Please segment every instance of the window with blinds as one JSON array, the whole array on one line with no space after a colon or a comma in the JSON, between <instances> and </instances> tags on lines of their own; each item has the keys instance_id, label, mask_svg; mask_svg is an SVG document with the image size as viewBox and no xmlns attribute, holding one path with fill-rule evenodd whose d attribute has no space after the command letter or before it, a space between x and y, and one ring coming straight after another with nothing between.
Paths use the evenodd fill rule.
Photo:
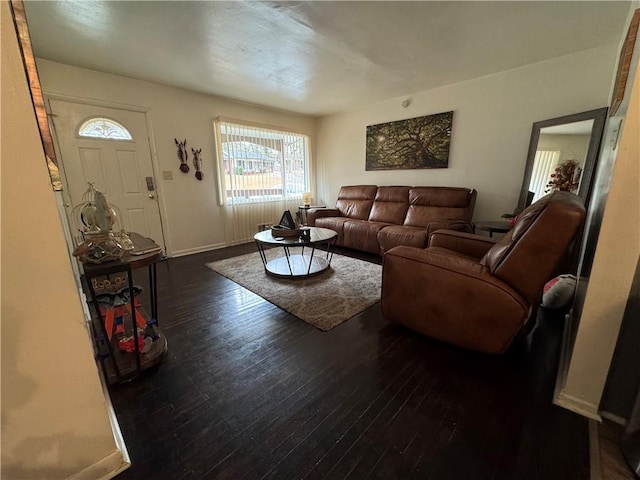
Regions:
<instances>
[{"instance_id":1,"label":"window with blinds","mask_svg":"<svg viewBox=\"0 0 640 480\"><path fill-rule=\"evenodd\" d=\"M216 130L221 200L221 204L244 204L296 199L301 199L302 193L309 190L309 137L302 134L223 121L216 121Z\"/></svg>"},{"instance_id":2,"label":"window with blinds","mask_svg":"<svg viewBox=\"0 0 640 480\"><path fill-rule=\"evenodd\" d=\"M538 150L536 153L530 183L529 190L534 193L532 203L536 201L540 198L545 195L545 189L558 162L560 152L556 151Z\"/></svg>"}]
</instances>

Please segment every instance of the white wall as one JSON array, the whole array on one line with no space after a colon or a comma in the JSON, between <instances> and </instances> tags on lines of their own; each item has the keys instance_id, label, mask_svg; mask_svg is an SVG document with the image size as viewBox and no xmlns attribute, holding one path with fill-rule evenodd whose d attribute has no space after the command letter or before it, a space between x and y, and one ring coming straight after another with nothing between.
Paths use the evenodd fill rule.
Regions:
<instances>
[{"instance_id":1,"label":"white wall","mask_svg":"<svg viewBox=\"0 0 640 480\"><path fill-rule=\"evenodd\" d=\"M578 160L581 165L583 165L588 149L590 139L590 135L559 135L541 134L538 143L538 150L548 150L559 151L559 163L571 159Z\"/></svg>"},{"instance_id":2,"label":"white wall","mask_svg":"<svg viewBox=\"0 0 640 480\"><path fill-rule=\"evenodd\" d=\"M88 99L99 103L131 105L148 109L152 124L153 147L157 150L156 177L165 220L165 237L169 253L175 255L190 253L224 245L226 241L222 212L217 202L214 172L212 118L222 116L281 126L312 135L316 140L317 193L313 201L333 205L340 185L369 183L373 184L444 185L472 187L479 191L474 219L494 219L515 208L519 195L532 122L606 106L617 53L617 45L611 45L434 90L411 94L411 104L405 110L400 104L405 97L391 100L358 110L321 118L318 122L313 118L253 106L201 94L38 59L38 68L45 94ZM441 112L455 110L449 169L364 172L366 125ZM173 138L187 138L189 145L203 148L204 180L198 183L192 175L180 174ZM173 171L174 181L162 180L162 170Z\"/></svg>"},{"instance_id":3,"label":"white wall","mask_svg":"<svg viewBox=\"0 0 640 480\"><path fill-rule=\"evenodd\" d=\"M518 201L532 126L534 122L606 106L618 51L618 44L606 46L445 87L413 94L409 107L403 108L400 103L407 97L394 99L361 109L322 118L318 124L318 184L321 188L319 200L333 206L340 186L352 184L406 185L440 185L469 187L479 190L474 218L483 220L498 219L502 213L513 211ZM367 125L444 112L454 110L449 169L404 170L365 172L365 141Z\"/></svg>"},{"instance_id":4,"label":"white wall","mask_svg":"<svg viewBox=\"0 0 640 480\"><path fill-rule=\"evenodd\" d=\"M603 192L607 197L591 273L588 279L586 294L568 371L559 392L558 404L593 418L599 418L599 408L634 276L640 252L640 74L637 68L640 57L638 50L640 43L639 38L636 42L634 61L625 93L625 101L616 115L610 119L610 127L615 130L622 120L623 128L616 146L617 132L607 136L605 140L603 156L609 156L615 163L608 192Z\"/></svg>"},{"instance_id":5,"label":"white wall","mask_svg":"<svg viewBox=\"0 0 640 480\"><path fill-rule=\"evenodd\" d=\"M2 285L1 319L2 387L2 478L8 480L42 479L57 480L80 474L80 478L96 479L125 465L123 454L117 449L86 327L80 298L74 279L31 100L8 3L1 1L1 102L2 166L1 189L2 217L1 229Z\"/></svg>"},{"instance_id":6,"label":"white wall","mask_svg":"<svg viewBox=\"0 0 640 480\"><path fill-rule=\"evenodd\" d=\"M310 135L314 144L315 118L258 107L229 100L147 82L70 66L39 59L37 63L39 75L45 95L60 95L68 97L77 97L98 103L129 105L147 109L152 125L152 150L157 152L155 168L161 206L164 210L165 236L169 255L177 255L191 253L225 245L227 241L221 208L217 204L217 190L215 181L213 119L220 116L282 127ZM204 180L199 182L193 175L193 167L187 175L179 173L174 138L187 139L187 145L202 149ZM173 180L163 180L161 171L173 171Z\"/></svg>"}]
</instances>

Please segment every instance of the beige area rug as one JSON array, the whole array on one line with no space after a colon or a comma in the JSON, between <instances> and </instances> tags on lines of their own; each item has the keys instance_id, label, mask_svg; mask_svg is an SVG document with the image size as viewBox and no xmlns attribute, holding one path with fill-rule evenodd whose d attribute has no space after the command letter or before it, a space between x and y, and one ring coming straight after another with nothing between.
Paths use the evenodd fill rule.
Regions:
<instances>
[{"instance_id":1,"label":"beige area rug","mask_svg":"<svg viewBox=\"0 0 640 480\"><path fill-rule=\"evenodd\" d=\"M381 266L334 253L330 269L311 277L303 279L281 279L266 274L258 252L206 264L206 266L257 294L263 298L321 330L327 331L354 316L379 301L381 288ZM269 260L284 253L279 248L266 251ZM324 255L325 251L316 251L316 255Z\"/></svg>"}]
</instances>

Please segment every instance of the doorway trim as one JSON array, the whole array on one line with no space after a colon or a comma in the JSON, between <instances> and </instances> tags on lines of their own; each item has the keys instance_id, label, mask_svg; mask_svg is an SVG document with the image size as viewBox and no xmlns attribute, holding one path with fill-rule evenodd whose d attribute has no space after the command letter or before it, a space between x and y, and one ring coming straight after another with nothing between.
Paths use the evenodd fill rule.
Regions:
<instances>
[{"instance_id":1,"label":"doorway trim","mask_svg":"<svg viewBox=\"0 0 640 480\"><path fill-rule=\"evenodd\" d=\"M110 108L142 113L145 118L147 133L147 139L149 146L151 157L151 164L155 180L155 186L158 197L158 201L160 221L163 237L163 246L167 257L173 256L173 249L170 240L169 229L167 220L168 216L165 201L165 197L161 180L161 171L158 158L152 120L151 119L151 109L147 107L97 99L54 93L43 90L47 115L50 119L54 116L51 109L50 100L57 100L99 107ZM48 122L52 128L54 144L57 152L60 153L60 147L58 139L58 133L55 128L53 121ZM59 155L59 166L61 177L64 177L66 184L66 174L64 166L64 159ZM68 203L69 199L64 188L62 192L63 202ZM64 221L68 229L68 222Z\"/></svg>"}]
</instances>

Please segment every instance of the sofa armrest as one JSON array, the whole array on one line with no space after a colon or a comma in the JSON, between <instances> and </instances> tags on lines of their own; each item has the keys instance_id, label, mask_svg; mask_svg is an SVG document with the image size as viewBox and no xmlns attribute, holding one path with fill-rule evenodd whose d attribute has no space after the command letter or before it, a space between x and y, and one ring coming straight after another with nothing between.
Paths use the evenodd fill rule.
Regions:
<instances>
[{"instance_id":1,"label":"sofa armrest","mask_svg":"<svg viewBox=\"0 0 640 480\"><path fill-rule=\"evenodd\" d=\"M342 216L341 212L337 209L333 208L312 208L306 211L307 223L308 226L315 226L315 221L317 218L330 217L337 217Z\"/></svg>"},{"instance_id":2,"label":"sofa armrest","mask_svg":"<svg viewBox=\"0 0 640 480\"><path fill-rule=\"evenodd\" d=\"M428 247L439 247L454 251L480 260L495 244L496 240L486 236L482 236L468 233L450 230L439 230L430 235Z\"/></svg>"},{"instance_id":3,"label":"sofa armrest","mask_svg":"<svg viewBox=\"0 0 640 480\"><path fill-rule=\"evenodd\" d=\"M442 220L434 221L428 223L426 227L427 231L427 239L436 231L442 229L452 230L465 232L472 233L473 231L472 225L470 223L463 220L453 219L449 220L446 219Z\"/></svg>"},{"instance_id":4,"label":"sofa armrest","mask_svg":"<svg viewBox=\"0 0 640 480\"><path fill-rule=\"evenodd\" d=\"M383 258L381 307L383 315L389 321L406 326L425 335L463 347L487 353L501 353L507 348L529 317L530 309L528 302L506 283L491 275L486 267L470 259L445 254L440 251L432 251L413 247L399 246L388 251Z\"/></svg>"}]
</instances>

